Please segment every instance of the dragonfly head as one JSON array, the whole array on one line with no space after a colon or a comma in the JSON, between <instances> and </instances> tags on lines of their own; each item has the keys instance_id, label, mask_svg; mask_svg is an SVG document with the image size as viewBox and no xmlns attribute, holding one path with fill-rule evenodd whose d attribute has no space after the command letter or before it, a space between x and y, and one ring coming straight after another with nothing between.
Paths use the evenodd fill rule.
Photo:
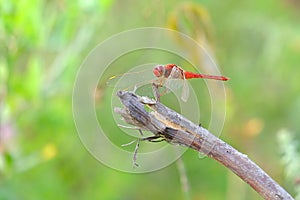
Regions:
<instances>
[{"instance_id":1,"label":"dragonfly head","mask_svg":"<svg viewBox=\"0 0 300 200\"><path fill-rule=\"evenodd\" d=\"M153 68L153 72L156 77L160 77L164 75L165 71L165 70L164 66L160 65L158 65Z\"/></svg>"}]
</instances>

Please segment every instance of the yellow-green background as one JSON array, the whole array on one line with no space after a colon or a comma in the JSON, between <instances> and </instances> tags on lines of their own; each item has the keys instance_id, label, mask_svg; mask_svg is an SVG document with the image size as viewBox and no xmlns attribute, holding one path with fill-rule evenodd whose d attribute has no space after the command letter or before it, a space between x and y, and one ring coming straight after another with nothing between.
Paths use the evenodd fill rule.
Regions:
<instances>
[{"instance_id":1,"label":"yellow-green background","mask_svg":"<svg viewBox=\"0 0 300 200\"><path fill-rule=\"evenodd\" d=\"M288 176L290 168L283 166L282 152L293 145L288 144L281 148L281 141L277 139L277 132L284 128L294 133L294 142L299 140L300 87L300 3L296 0L236 1L232 0L222 1L164 1L160 0L150 1L97 1L93 0L85 1L54 1L32 0L7 1L1 0L0 5L0 132L0 199L184 199L176 164L154 173L136 175L119 172L101 164L88 153L79 140L72 117L72 91L76 73L88 52L100 42L112 35L128 29L149 26L176 28L194 38L204 35L210 43L221 71L232 79L226 83L227 91L227 117L221 138L248 156L291 193L295 194L294 182L298 179L295 174ZM191 199L262 199L252 189L220 164L208 158L200 160L195 152L189 150L183 157L190 185ZM97 108L101 113L110 108L110 98L105 97L106 87L101 83L97 96ZM129 140L124 135L119 142L117 129L112 129L114 141L119 144ZM204 125L209 122L209 118L203 117ZM177 20L181 22L181 27L174 26ZM291 163L297 157L291 156ZM299 162L294 165L299 168Z\"/></svg>"}]
</instances>

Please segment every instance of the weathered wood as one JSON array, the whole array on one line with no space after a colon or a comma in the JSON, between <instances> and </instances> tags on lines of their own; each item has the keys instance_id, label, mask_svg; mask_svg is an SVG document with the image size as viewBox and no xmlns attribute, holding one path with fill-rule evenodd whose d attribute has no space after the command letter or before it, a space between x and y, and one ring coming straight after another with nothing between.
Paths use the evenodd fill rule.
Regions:
<instances>
[{"instance_id":1,"label":"weathered wood","mask_svg":"<svg viewBox=\"0 0 300 200\"><path fill-rule=\"evenodd\" d=\"M115 108L115 111L120 114L127 123L139 127L140 129L152 132L156 137L160 137L172 144L180 144L194 149L212 158L221 163L232 171L255 190L264 198L269 200L280 199L289 200L293 199L289 193L288 193L256 164L249 159L246 155L241 153L223 141L212 134L204 128L196 125L176 112L166 107L162 104L146 97L141 97L127 91L119 91L117 94L125 108ZM149 107L146 111L145 107Z\"/></svg>"}]
</instances>

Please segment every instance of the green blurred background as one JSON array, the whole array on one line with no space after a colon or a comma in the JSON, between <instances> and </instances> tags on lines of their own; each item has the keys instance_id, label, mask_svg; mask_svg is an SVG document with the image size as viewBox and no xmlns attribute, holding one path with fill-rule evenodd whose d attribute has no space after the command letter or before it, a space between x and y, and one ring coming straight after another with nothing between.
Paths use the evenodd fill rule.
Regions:
<instances>
[{"instance_id":1,"label":"green blurred background","mask_svg":"<svg viewBox=\"0 0 300 200\"><path fill-rule=\"evenodd\" d=\"M300 3L296 0L210 1L206 0L192 1L118 1L108 0L54 1L32 0L7 1L1 0L0 5L0 160L0 199L171 199L183 199L184 195L181 189L180 178L176 164L153 173L136 175L119 172L101 164L89 154L81 143L76 131L72 115L72 90L77 71L83 60L97 44L112 35L128 29L150 26L166 27L181 31L197 40L207 39L222 73L232 79L226 83L227 99L227 117L221 138L242 152L246 154L293 195L299 194L299 154L297 150L300 128L299 118L300 110ZM189 181L191 199L261 199L258 194L226 168L209 158L199 160L196 152L188 150L183 157ZM106 85L100 82L97 97L97 108L100 113L110 108L110 98L106 98ZM119 142L117 129L112 129L116 143L123 144L126 138ZM210 118L203 117L204 126ZM282 134L278 138L278 132L283 129ZM116 73L121 73L122 69L116 69Z\"/></svg>"}]
</instances>

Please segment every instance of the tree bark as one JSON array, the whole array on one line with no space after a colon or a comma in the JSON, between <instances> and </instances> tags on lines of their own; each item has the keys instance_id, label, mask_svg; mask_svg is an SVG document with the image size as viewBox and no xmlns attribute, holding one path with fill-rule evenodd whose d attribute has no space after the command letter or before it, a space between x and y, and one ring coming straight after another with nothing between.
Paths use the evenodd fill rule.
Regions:
<instances>
[{"instance_id":1,"label":"tree bark","mask_svg":"<svg viewBox=\"0 0 300 200\"><path fill-rule=\"evenodd\" d=\"M290 194L286 191L266 173L257 165L248 158L247 155L241 153L228 144L223 141L212 134L204 128L193 123L179 114L160 103L147 97L141 97L131 92L125 91L119 91L117 94L125 108L115 108L115 112L120 114L126 122L139 128L153 133L155 138L161 138L172 144L178 144L186 146L204 154L219 162L229 169L247 183L265 199L272 200L276 199L283 200L288 200L293 199ZM149 108L146 112L145 105Z\"/></svg>"}]
</instances>

